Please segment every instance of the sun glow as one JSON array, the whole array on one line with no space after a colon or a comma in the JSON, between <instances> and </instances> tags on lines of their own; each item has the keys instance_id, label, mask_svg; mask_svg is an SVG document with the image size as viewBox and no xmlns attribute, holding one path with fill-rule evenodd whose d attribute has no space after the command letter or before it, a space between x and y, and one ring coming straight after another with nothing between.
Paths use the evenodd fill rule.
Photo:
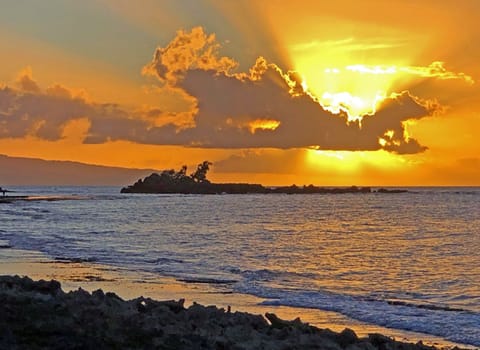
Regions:
<instances>
[{"instance_id":1,"label":"sun glow","mask_svg":"<svg viewBox=\"0 0 480 350\"><path fill-rule=\"evenodd\" d=\"M341 57L337 60L327 56L323 59L322 55L310 52L312 56L302 55L291 55L297 74L302 77L301 85L304 91L314 97L321 104L323 108L335 114L344 113L348 116L348 122L357 121L361 122L364 116L371 115L375 113L383 101L408 83L424 76L429 72L410 66L409 57L397 58L393 61L387 57L367 57L361 58L366 64L359 64L350 57ZM348 178L355 177L365 184L377 182L382 173L400 172L413 166L408 157L384 151L336 151L309 149L305 152L305 166L316 176L328 176L332 174L339 174L339 183ZM377 139L380 147L395 143L393 130L389 130ZM386 62L386 64L369 64L373 62Z\"/></svg>"},{"instance_id":2,"label":"sun glow","mask_svg":"<svg viewBox=\"0 0 480 350\"><path fill-rule=\"evenodd\" d=\"M250 130L250 131L253 135L257 130L273 130L277 129L280 124L280 122L276 120L268 119L258 119L249 123L248 126Z\"/></svg>"},{"instance_id":3,"label":"sun glow","mask_svg":"<svg viewBox=\"0 0 480 350\"><path fill-rule=\"evenodd\" d=\"M474 84L473 78L463 72L458 73L447 70L442 62L436 61L425 67L404 65L379 65L347 64L343 68L335 67L328 67L316 71L312 66L299 65L298 69L304 76L302 87L317 98L324 108L334 113L347 112L349 121L361 120L363 116L374 113L380 102L388 96L401 90L400 86L410 81L423 78L433 78L443 80L461 80L470 85Z\"/></svg>"},{"instance_id":4,"label":"sun glow","mask_svg":"<svg viewBox=\"0 0 480 350\"><path fill-rule=\"evenodd\" d=\"M344 174L360 174L364 169L374 167L380 170L390 170L404 167L407 161L404 157L384 151L328 151L312 149L306 150L305 159L306 163L314 169L328 169L333 173L338 172Z\"/></svg>"},{"instance_id":5,"label":"sun glow","mask_svg":"<svg viewBox=\"0 0 480 350\"><path fill-rule=\"evenodd\" d=\"M346 67L346 70L366 74L372 74L376 75L383 74L396 74L398 71L396 66L367 66L359 64L355 64L357 65L350 65Z\"/></svg>"},{"instance_id":6,"label":"sun glow","mask_svg":"<svg viewBox=\"0 0 480 350\"><path fill-rule=\"evenodd\" d=\"M323 107L333 113L337 114L344 110L347 113L349 121L361 120L365 115L374 113L379 103L385 98L385 94L378 93L372 100L368 98L353 95L348 92L340 92L336 93L324 92L319 99Z\"/></svg>"}]
</instances>

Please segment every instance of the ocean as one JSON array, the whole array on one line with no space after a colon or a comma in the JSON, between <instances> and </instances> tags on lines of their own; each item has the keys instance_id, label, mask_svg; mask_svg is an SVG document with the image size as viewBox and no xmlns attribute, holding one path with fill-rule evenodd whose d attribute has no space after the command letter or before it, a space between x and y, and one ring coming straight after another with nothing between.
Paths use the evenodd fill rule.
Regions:
<instances>
[{"instance_id":1,"label":"ocean","mask_svg":"<svg viewBox=\"0 0 480 350\"><path fill-rule=\"evenodd\" d=\"M263 299L263 305L281 305L332 311L369 324L432 335L451 341L480 347L480 188L408 188L408 193L277 195L169 195L121 194L118 187L12 187L16 195L45 196L53 200L21 201L0 204L0 245L26 250L41 252L52 259L90 262L123 268L129 271L167 276L193 283L204 283L230 292L254 295Z\"/></svg>"}]
</instances>

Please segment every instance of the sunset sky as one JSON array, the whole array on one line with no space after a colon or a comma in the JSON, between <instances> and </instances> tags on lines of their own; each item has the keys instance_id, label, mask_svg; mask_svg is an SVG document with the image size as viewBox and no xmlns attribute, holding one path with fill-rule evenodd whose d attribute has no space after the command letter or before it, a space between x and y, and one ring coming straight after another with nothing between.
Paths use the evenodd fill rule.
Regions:
<instances>
[{"instance_id":1,"label":"sunset sky","mask_svg":"<svg viewBox=\"0 0 480 350\"><path fill-rule=\"evenodd\" d=\"M214 162L210 180L252 182L268 185L309 184L328 185L480 185L480 28L478 24L480 0L438 1L422 0L312 1L130 0L0 0L0 154L50 160L69 160L92 164L138 168L167 169L187 164L190 168L205 159Z\"/></svg>"}]
</instances>

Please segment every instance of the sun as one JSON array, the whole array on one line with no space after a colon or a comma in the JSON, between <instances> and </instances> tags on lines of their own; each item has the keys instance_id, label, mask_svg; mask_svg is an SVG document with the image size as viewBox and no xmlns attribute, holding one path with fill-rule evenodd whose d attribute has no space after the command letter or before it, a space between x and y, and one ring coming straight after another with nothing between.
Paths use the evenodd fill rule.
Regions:
<instances>
[{"instance_id":1,"label":"sun","mask_svg":"<svg viewBox=\"0 0 480 350\"><path fill-rule=\"evenodd\" d=\"M410 73L406 67L410 67L412 58L407 55L402 57L392 57L384 55L376 54L374 49L362 54L347 50L351 42L345 42L342 47L346 46L345 50L341 50L337 47L331 48L317 43L318 50L314 48L307 50L294 50L298 45L291 45L290 57L294 70L303 78L302 87L317 99L325 109L333 113L346 112L350 121L361 120L363 116L374 113L381 102L393 93L402 91L397 90L407 85Z\"/></svg>"},{"instance_id":2,"label":"sun","mask_svg":"<svg viewBox=\"0 0 480 350\"><path fill-rule=\"evenodd\" d=\"M396 61L383 64L369 64L377 59L370 57L361 64L355 61L355 57L339 57L337 62L326 56L325 61L317 60L321 56L317 54L312 57L298 56L291 58L295 65L295 69L302 78L302 87L304 91L314 97L324 109L336 114L343 112L348 116L347 122L360 121L366 116L374 114L381 105L382 101L391 95L407 79L401 67L407 66L407 61ZM305 165L312 173L325 172L339 174L339 182L351 177L359 178L365 183L370 183L372 174L366 175L364 174L371 171L378 172L399 170L407 166L405 157L380 150L376 151L343 151L312 149L306 149L304 157ZM379 138L379 149L381 147L384 140Z\"/></svg>"},{"instance_id":3,"label":"sun","mask_svg":"<svg viewBox=\"0 0 480 350\"><path fill-rule=\"evenodd\" d=\"M303 79L302 85L303 89L312 95L319 101L323 108L336 114L342 111L347 113L349 121L361 120L366 115L375 113L378 106L392 91L391 87L395 84L395 80L398 78L397 71L391 67L384 69L379 66L375 69L362 65L357 64L340 67L330 67L319 69L314 69L311 67L300 67L302 73Z\"/></svg>"}]
</instances>

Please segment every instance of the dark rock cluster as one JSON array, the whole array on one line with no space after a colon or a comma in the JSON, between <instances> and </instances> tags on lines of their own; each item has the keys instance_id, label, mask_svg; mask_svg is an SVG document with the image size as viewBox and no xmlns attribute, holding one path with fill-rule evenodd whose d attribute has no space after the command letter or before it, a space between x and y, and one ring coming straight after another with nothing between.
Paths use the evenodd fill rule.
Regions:
<instances>
[{"instance_id":1,"label":"dark rock cluster","mask_svg":"<svg viewBox=\"0 0 480 350\"><path fill-rule=\"evenodd\" d=\"M172 176L164 172L160 174L154 173L142 179L140 179L132 185L122 188L120 193L156 193L169 194L173 193L186 194L334 194L357 193L372 193L371 187L356 187L358 186L328 188L311 185L305 186L298 186L294 185L288 186L270 187L266 187L260 184L238 183L213 183L206 180L197 183L188 177L176 177L174 172Z\"/></svg>"},{"instance_id":2,"label":"dark rock cluster","mask_svg":"<svg viewBox=\"0 0 480 350\"><path fill-rule=\"evenodd\" d=\"M206 177L212 163L206 160L202 163L198 164L196 171L190 175L187 175L187 166L184 165L178 172L173 169L163 171L159 173L153 173L143 179L140 179L132 185L122 188L120 193L161 193L166 194L170 193L187 194L273 194L327 194L358 193L371 193L371 187L358 187L354 186L341 188L331 188L319 187L311 185L307 186L296 186L266 187L260 184L240 183L212 183Z\"/></svg>"},{"instance_id":3,"label":"dark rock cluster","mask_svg":"<svg viewBox=\"0 0 480 350\"><path fill-rule=\"evenodd\" d=\"M0 281L0 349L207 349L277 349L380 350L404 349L409 350L421 350L436 349L422 344L410 344L398 342L376 333L361 339L349 328L340 333L314 327L297 320L285 321L273 314L267 313L265 317L241 312L233 312L212 306L193 305L185 309L183 301L158 301L141 297L126 302L113 293L105 293L100 289L90 294L82 289L65 294L57 281L33 281L27 277L1 276Z\"/></svg>"}]
</instances>

